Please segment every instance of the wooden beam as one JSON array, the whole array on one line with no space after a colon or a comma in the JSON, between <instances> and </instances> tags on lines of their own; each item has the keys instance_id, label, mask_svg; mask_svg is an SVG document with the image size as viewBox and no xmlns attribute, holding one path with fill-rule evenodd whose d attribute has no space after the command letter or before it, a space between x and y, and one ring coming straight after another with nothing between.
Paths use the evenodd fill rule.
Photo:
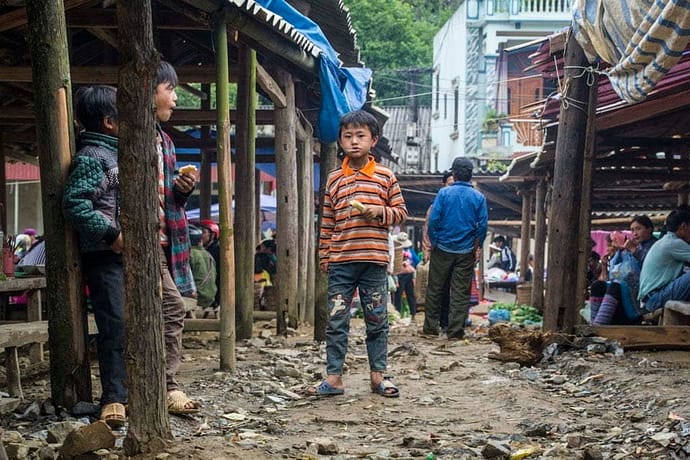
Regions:
<instances>
[{"instance_id":1,"label":"wooden beam","mask_svg":"<svg viewBox=\"0 0 690 460\"><path fill-rule=\"evenodd\" d=\"M216 110L187 109L175 109L175 117L167 125L177 126L184 125L191 125L208 124L212 125L216 123ZM7 106L0 109L0 122L10 120L15 122L20 121L27 124L33 123L34 117L33 110L28 107ZM257 125L272 125L274 120L274 110L256 110ZM231 119L237 119L237 110L231 110Z\"/></svg>"},{"instance_id":2,"label":"wooden beam","mask_svg":"<svg viewBox=\"0 0 690 460\"><path fill-rule=\"evenodd\" d=\"M625 350L660 349L690 349L690 326L581 326L576 329L578 334L587 335L594 335L604 337L610 340L616 340Z\"/></svg>"},{"instance_id":3,"label":"wooden beam","mask_svg":"<svg viewBox=\"0 0 690 460\"><path fill-rule=\"evenodd\" d=\"M27 25L27 12L25 7L22 7L4 14L0 16L0 32L16 29ZM90 2L92 0L64 0L64 10L66 11Z\"/></svg>"},{"instance_id":4,"label":"wooden beam","mask_svg":"<svg viewBox=\"0 0 690 460\"><path fill-rule=\"evenodd\" d=\"M70 70L72 83L85 84L109 84L113 85L117 84L117 79L119 70L119 66L73 66ZM199 66L195 65L184 65L176 66L178 77L181 83L214 83L215 79L215 66L211 64L204 64ZM0 82L32 82L31 68L27 66L0 66ZM229 78L230 83L236 81L236 74L231 74Z\"/></svg>"},{"instance_id":5,"label":"wooden beam","mask_svg":"<svg viewBox=\"0 0 690 460\"><path fill-rule=\"evenodd\" d=\"M274 104L276 108L286 108L287 106L286 97L276 82L270 75L261 65L257 64L256 70L257 78L257 82L259 86L269 97Z\"/></svg>"},{"instance_id":6,"label":"wooden beam","mask_svg":"<svg viewBox=\"0 0 690 460\"><path fill-rule=\"evenodd\" d=\"M207 100L209 96L206 92L198 89L188 84L184 83L179 85L179 87L183 89L185 91L197 97L201 100Z\"/></svg>"},{"instance_id":7,"label":"wooden beam","mask_svg":"<svg viewBox=\"0 0 690 460\"><path fill-rule=\"evenodd\" d=\"M68 28L82 28L86 29L90 28L109 29L117 30L118 26L116 18L115 10L98 8L91 9L81 9L67 14L67 24ZM208 23L199 22L171 11L164 10L156 11L156 29L161 30L209 30Z\"/></svg>"},{"instance_id":8,"label":"wooden beam","mask_svg":"<svg viewBox=\"0 0 690 460\"><path fill-rule=\"evenodd\" d=\"M107 43L110 46L115 50L119 50L118 38L117 37L116 32L112 32L105 29L99 28L91 27L86 29L90 33L103 42Z\"/></svg>"},{"instance_id":9,"label":"wooden beam","mask_svg":"<svg viewBox=\"0 0 690 460\"><path fill-rule=\"evenodd\" d=\"M488 201L493 202L518 213L522 213L522 209L521 204L515 203L508 199L484 188L481 183L478 183L477 186L480 192L484 194Z\"/></svg>"}]
</instances>

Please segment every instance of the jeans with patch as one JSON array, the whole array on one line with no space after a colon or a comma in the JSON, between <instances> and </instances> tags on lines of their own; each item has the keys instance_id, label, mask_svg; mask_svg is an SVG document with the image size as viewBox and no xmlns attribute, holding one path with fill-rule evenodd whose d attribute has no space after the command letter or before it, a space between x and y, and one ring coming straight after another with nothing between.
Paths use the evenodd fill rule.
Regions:
<instances>
[{"instance_id":1,"label":"jeans with patch","mask_svg":"<svg viewBox=\"0 0 690 460\"><path fill-rule=\"evenodd\" d=\"M371 371L385 372L387 364L387 338L389 329L387 307L388 286L386 266L366 262L356 263L330 264L328 272L328 318L326 332L327 375L342 375L347 348L350 323L350 306L356 288L359 288L359 297L364 314L366 329L366 345Z\"/></svg>"},{"instance_id":2,"label":"jeans with patch","mask_svg":"<svg viewBox=\"0 0 690 460\"><path fill-rule=\"evenodd\" d=\"M124 278L122 258L114 254L85 255L83 267L89 289L89 296L98 330L97 341L97 351L102 392L100 400L101 405L117 402L127 404L126 369L124 358L125 334L124 303Z\"/></svg>"}]
</instances>

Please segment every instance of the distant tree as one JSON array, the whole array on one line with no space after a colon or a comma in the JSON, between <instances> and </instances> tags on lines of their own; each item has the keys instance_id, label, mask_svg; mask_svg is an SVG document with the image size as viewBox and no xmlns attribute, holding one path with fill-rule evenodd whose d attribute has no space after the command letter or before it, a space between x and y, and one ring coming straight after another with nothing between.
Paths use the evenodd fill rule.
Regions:
<instances>
[{"instance_id":1,"label":"distant tree","mask_svg":"<svg viewBox=\"0 0 690 460\"><path fill-rule=\"evenodd\" d=\"M418 100L425 105L430 104L431 80L431 73L433 53L433 37L457 8L462 0L347 0L346 4L349 8L364 63L374 71L373 86L377 93L377 100L392 105L405 105L410 94L427 94Z\"/></svg>"}]
</instances>

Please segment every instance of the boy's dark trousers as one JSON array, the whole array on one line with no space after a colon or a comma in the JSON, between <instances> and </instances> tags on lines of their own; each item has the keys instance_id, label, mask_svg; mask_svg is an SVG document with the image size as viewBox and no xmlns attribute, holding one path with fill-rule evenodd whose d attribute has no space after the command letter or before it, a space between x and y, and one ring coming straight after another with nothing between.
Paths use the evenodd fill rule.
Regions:
<instances>
[{"instance_id":1,"label":"boy's dark trousers","mask_svg":"<svg viewBox=\"0 0 690 460\"><path fill-rule=\"evenodd\" d=\"M110 251L83 255L83 269L86 276L89 289L89 295L98 329L97 342L97 351L102 392L100 400L101 405L117 402L127 404L126 369L124 358L125 331L124 308L124 276L121 256Z\"/></svg>"}]
</instances>

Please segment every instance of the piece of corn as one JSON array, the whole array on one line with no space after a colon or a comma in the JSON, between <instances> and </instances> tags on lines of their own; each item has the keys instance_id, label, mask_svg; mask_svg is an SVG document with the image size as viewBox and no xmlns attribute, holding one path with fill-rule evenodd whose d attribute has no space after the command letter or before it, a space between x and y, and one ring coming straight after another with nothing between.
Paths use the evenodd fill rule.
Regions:
<instances>
[{"instance_id":1,"label":"piece of corn","mask_svg":"<svg viewBox=\"0 0 690 460\"><path fill-rule=\"evenodd\" d=\"M351 206L359 210L360 211L364 211L365 207L362 203L357 200L354 199L349 202L349 203Z\"/></svg>"}]
</instances>

